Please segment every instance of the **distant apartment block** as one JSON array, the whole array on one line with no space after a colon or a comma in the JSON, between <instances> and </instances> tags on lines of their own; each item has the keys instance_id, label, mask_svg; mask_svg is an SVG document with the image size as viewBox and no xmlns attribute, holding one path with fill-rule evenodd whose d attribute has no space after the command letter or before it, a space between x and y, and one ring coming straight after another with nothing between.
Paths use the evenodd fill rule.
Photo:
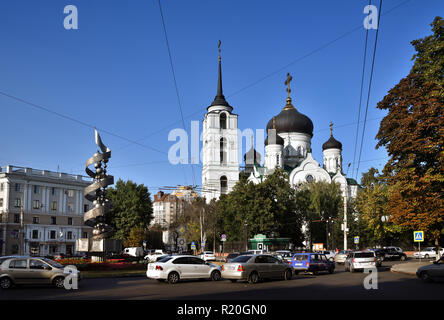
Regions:
<instances>
[{"instance_id":1,"label":"distant apartment block","mask_svg":"<svg viewBox=\"0 0 444 320\"><path fill-rule=\"evenodd\" d=\"M191 186L179 186L170 194L160 191L154 196L153 209L153 219L150 224L151 226L158 225L163 228L162 240L166 247L173 250L177 244L174 230L171 230L171 224L178 220L184 213L185 206L193 200L198 197L198 195Z\"/></svg>"},{"instance_id":2,"label":"distant apartment block","mask_svg":"<svg viewBox=\"0 0 444 320\"><path fill-rule=\"evenodd\" d=\"M92 237L92 228L85 226L83 220L83 213L92 208L92 203L85 199L83 195L83 189L91 183L91 179L85 176L13 166L0 167L0 255L20 254L41 256L58 254L62 253L70 255L76 253L76 238Z\"/></svg>"}]
</instances>

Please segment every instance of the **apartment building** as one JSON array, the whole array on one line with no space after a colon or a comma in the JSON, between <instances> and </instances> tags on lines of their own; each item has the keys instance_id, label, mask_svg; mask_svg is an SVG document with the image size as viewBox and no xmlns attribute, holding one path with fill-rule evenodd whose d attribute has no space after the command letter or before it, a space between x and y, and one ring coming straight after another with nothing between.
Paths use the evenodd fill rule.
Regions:
<instances>
[{"instance_id":1,"label":"apartment building","mask_svg":"<svg viewBox=\"0 0 444 320\"><path fill-rule=\"evenodd\" d=\"M83 189L91 183L91 179L85 176L14 166L0 167L0 255L18 254L42 256L64 253L69 255L76 253L76 238L91 238L93 229L84 225L83 214L92 207L92 203L85 199L83 195Z\"/></svg>"},{"instance_id":2,"label":"apartment building","mask_svg":"<svg viewBox=\"0 0 444 320\"><path fill-rule=\"evenodd\" d=\"M154 196L153 209L153 218L150 225L159 225L163 228L162 240L166 247L173 249L176 241L174 230L171 230L170 226L180 217L184 214L185 205L195 199L198 195L191 186L179 186L170 194L160 191Z\"/></svg>"}]
</instances>

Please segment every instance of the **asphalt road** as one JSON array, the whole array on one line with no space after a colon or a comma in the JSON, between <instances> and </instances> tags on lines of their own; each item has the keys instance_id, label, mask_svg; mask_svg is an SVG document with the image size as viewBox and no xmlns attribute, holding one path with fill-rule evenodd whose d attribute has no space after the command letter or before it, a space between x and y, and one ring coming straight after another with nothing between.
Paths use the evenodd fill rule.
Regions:
<instances>
[{"instance_id":1,"label":"asphalt road","mask_svg":"<svg viewBox=\"0 0 444 320\"><path fill-rule=\"evenodd\" d=\"M361 272L355 273L344 272L343 265L337 266L334 274L321 274L314 276L310 274L298 274L291 280L266 281L252 285L243 282L233 283L224 279L218 282L190 280L171 285L142 277L86 279L80 282L78 290L57 289L47 286L17 287L7 290L0 290L0 300L52 300L56 299L107 300L113 299L124 300L151 300L285 300L298 300L305 299L312 300L332 299L336 300L371 299L383 300L392 299L412 299L416 300L427 299L444 299L444 283L424 283L414 276L395 273L390 272L390 266L397 262L384 262L384 266L378 269L378 288L369 290L364 288L364 279L369 275Z\"/></svg>"}]
</instances>

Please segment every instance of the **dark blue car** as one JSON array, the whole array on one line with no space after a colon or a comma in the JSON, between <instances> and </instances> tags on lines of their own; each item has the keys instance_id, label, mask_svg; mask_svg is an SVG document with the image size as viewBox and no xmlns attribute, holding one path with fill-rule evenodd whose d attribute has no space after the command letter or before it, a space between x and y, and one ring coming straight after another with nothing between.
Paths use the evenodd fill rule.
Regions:
<instances>
[{"instance_id":1,"label":"dark blue car","mask_svg":"<svg viewBox=\"0 0 444 320\"><path fill-rule=\"evenodd\" d=\"M292 258L291 263L294 268L295 275L301 272L312 272L313 274L317 274L320 272L326 272L333 273L335 268L335 263L328 260L324 254L316 253L295 253Z\"/></svg>"}]
</instances>

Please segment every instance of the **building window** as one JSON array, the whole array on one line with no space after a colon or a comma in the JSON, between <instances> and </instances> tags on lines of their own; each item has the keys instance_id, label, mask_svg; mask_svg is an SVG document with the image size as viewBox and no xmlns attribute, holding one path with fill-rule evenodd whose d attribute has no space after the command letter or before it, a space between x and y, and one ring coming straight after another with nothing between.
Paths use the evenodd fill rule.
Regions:
<instances>
[{"instance_id":1,"label":"building window","mask_svg":"<svg viewBox=\"0 0 444 320\"><path fill-rule=\"evenodd\" d=\"M57 209L57 202L55 201L54 200L51 204L51 209L52 211L56 211Z\"/></svg>"},{"instance_id":2,"label":"building window","mask_svg":"<svg viewBox=\"0 0 444 320\"><path fill-rule=\"evenodd\" d=\"M87 232L83 232L83 238L88 238L88 233Z\"/></svg>"},{"instance_id":3,"label":"building window","mask_svg":"<svg viewBox=\"0 0 444 320\"><path fill-rule=\"evenodd\" d=\"M67 192L67 196L70 197L74 197L74 190L68 190Z\"/></svg>"},{"instance_id":4,"label":"building window","mask_svg":"<svg viewBox=\"0 0 444 320\"><path fill-rule=\"evenodd\" d=\"M14 207L18 207L17 208L21 207L21 200L20 198L16 198L14 201Z\"/></svg>"},{"instance_id":5,"label":"building window","mask_svg":"<svg viewBox=\"0 0 444 320\"><path fill-rule=\"evenodd\" d=\"M11 234L12 238L14 239L18 239L19 237L19 230L13 230Z\"/></svg>"},{"instance_id":6,"label":"building window","mask_svg":"<svg viewBox=\"0 0 444 320\"><path fill-rule=\"evenodd\" d=\"M50 232L50 239L56 239L56 231L52 230Z\"/></svg>"},{"instance_id":7,"label":"building window","mask_svg":"<svg viewBox=\"0 0 444 320\"><path fill-rule=\"evenodd\" d=\"M84 204L84 213L86 213L89 209L89 205L88 204Z\"/></svg>"},{"instance_id":8,"label":"building window","mask_svg":"<svg viewBox=\"0 0 444 320\"><path fill-rule=\"evenodd\" d=\"M68 203L67 206L68 213L69 212L73 212L74 211L74 207L72 203Z\"/></svg>"},{"instance_id":9,"label":"building window","mask_svg":"<svg viewBox=\"0 0 444 320\"><path fill-rule=\"evenodd\" d=\"M306 176L306 181L309 182L309 183L314 181L314 177L313 176L309 174L309 175Z\"/></svg>"},{"instance_id":10,"label":"building window","mask_svg":"<svg viewBox=\"0 0 444 320\"><path fill-rule=\"evenodd\" d=\"M0 207L3 207L3 198L0 198Z\"/></svg>"},{"instance_id":11,"label":"building window","mask_svg":"<svg viewBox=\"0 0 444 320\"><path fill-rule=\"evenodd\" d=\"M280 159L279 154L277 154L276 157L276 163L278 167L280 165L279 160L280 160L279 157Z\"/></svg>"},{"instance_id":12,"label":"building window","mask_svg":"<svg viewBox=\"0 0 444 320\"><path fill-rule=\"evenodd\" d=\"M73 223L73 221L71 217L68 217L68 225L72 225Z\"/></svg>"},{"instance_id":13,"label":"building window","mask_svg":"<svg viewBox=\"0 0 444 320\"><path fill-rule=\"evenodd\" d=\"M19 183L15 183L15 190L16 192L20 192L21 190L21 184Z\"/></svg>"},{"instance_id":14,"label":"building window","mask_svg":"<svg viewBox=\"0 0 444 320\"><path fill-rule=\"evenodd\" d=\"M40 209L40 201L38 200L34 200L33 203L33 208L36 209Z\"/></svg>"},{"instance_id":15,"label":"building window","mask_svg":"<svg viewBox=\"0 0 444 320\"><path fill-rule=\"evenodd\" d=\"M39 217L33 217L33 224L39 224Z\"/></svg>"},{"instance_id":16,"label":"building window","mask_svg":"<svg viewBox=\"0 0 444 320\"><path fill-rule=\"evenodd\" d=\"M40 186L36 185L35 186L34 184L33 189L34 194L39 194L40 192Z\"/></svg>"},{"instance_id":17,"label":"building window","mask_svg":"<svg viewBox=\"0 0 444 320\"><path fill-rule=\"evenodd\" d=\"M32 239L38 239L39 238L38 231L39 230L32 230Z\"/></svg>"},{"instance_id":18,"label":"building window","mask_svg":"<svg viewBox=\"0 0 444 320\"><path fill-rule=\"evenodd\" d=\"M220 128L222 129L226 129L227 127L227 118L225 113L221 113L223 114L220 114Z\"/></svg>"},{"instance_id":19,"label":"building window","mask_svg":"<svg viewBox=\"0 0 444 320\"><path fill-rule=\"evenodd\" d=\"M226 176L222 176L220 179L221 194L225 194L227 193L228 185L227 178Z\"/></svg>"},{"instance_id":20,"label":"building window","mask_svg":"<svg viewBox=\"0 0 444 320\"><path fill-rule=\"evenodd\" d=\"M0 191L3 191L4 189L4 183L1 183L0 186Z\"/></svg>"},{"instance_id":21,"label":"building window","mask_svg":"<svg viewBox=\"0 0 444 320\"><path fill-rule=\"evenodd\" d=\"M58 195L57 194L56 189L55 187L52 187L51 191L51 195L54 196Z\"/></svg>"},{"instance_id":22,"label":"building window","mask_svg":"<svg viewBox=\"0 0 444 320\"><path fill-rule=\"evenodd\" d=\"M69 231L67 233L67 239L70 240L72 239L72 233L73 232Z\"/></svg>"},{"instance_id":23,"label":"building window","mask_svg":"<svg viewBox=\"0 0 444 320\"><path fill-rule=\"evenodd\" d=\"M20 223L20 214L15 214L14 217L14 223Z\"/></svg>"},{"instance_id":24,"label":"building window","mask_svg":"<svg viewBox=\"0 0 444 320\"><path fill-rule=\"evenodd\" d=\"M56 225L56 218L57 217L53 216L51 218L51 223L52 225Z\"/></svg>"},{"instance_id":25,"label":"building window","mask_svg":"<svg viewBox=\"0 0 444 320\"><path fill-rule=\"evenodd\" d=\"M227 156L226 149L227 143L225 138L221 138L220 141L220 163L222 164L226 164L227 160Z\"/></svg>"}]
</instances>

